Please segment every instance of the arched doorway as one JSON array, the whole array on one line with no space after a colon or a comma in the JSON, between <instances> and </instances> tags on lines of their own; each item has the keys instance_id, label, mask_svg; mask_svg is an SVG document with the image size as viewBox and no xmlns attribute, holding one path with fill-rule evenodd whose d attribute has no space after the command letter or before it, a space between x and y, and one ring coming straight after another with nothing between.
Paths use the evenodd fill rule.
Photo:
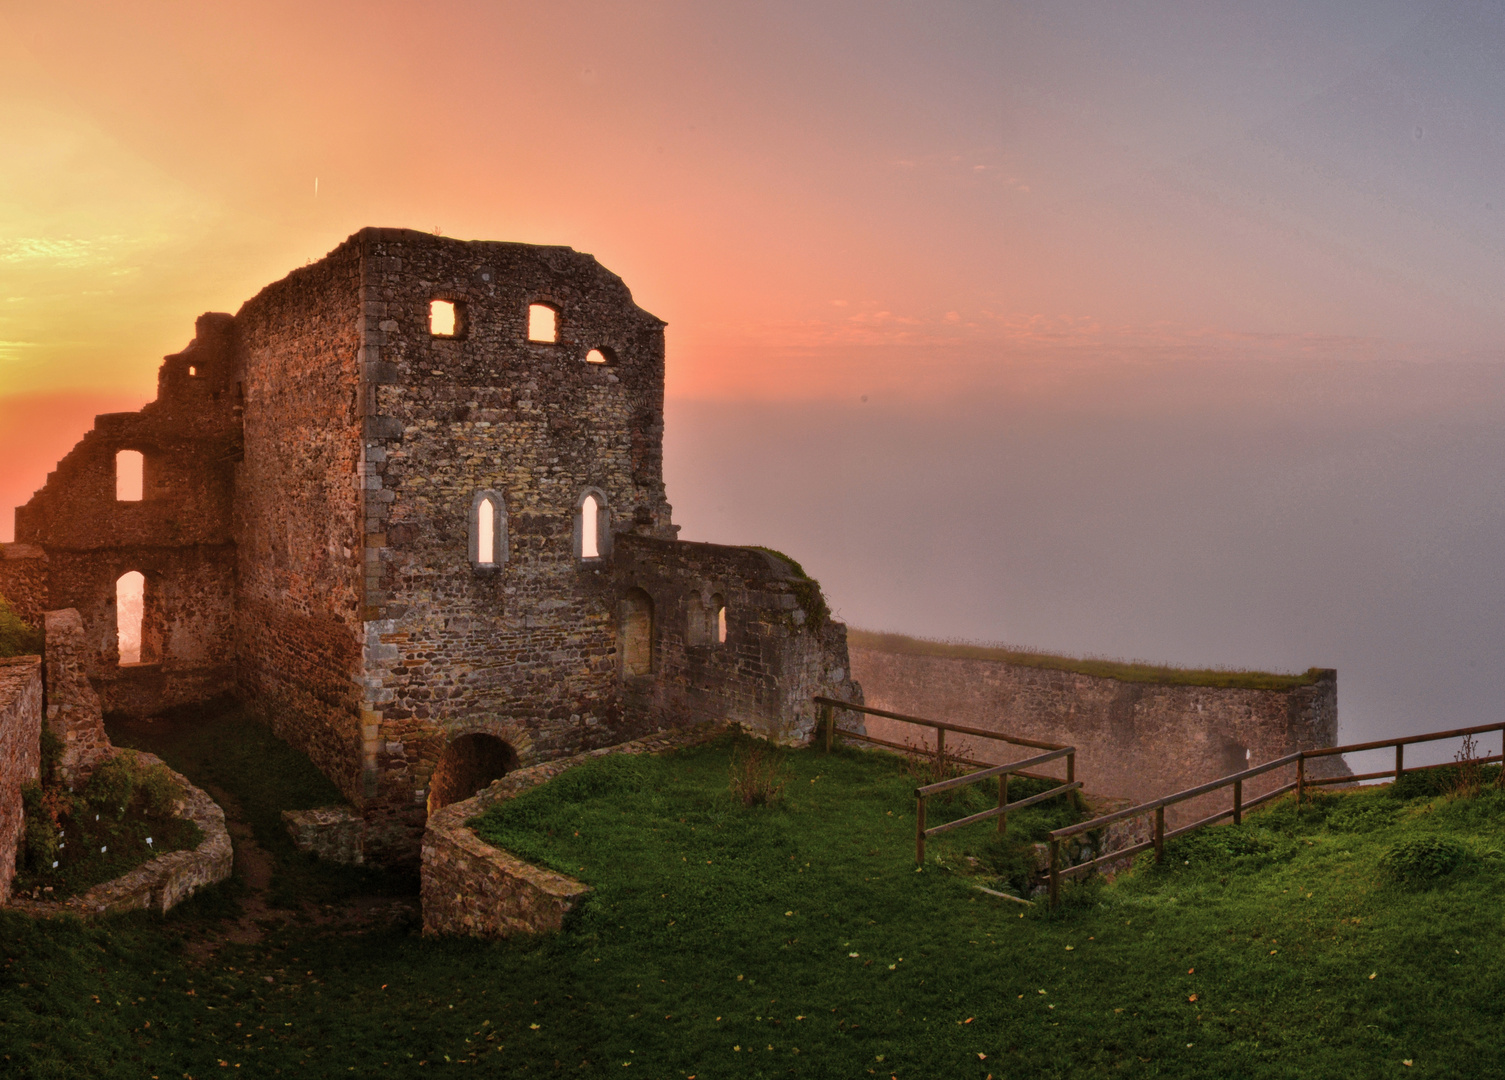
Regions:
<instances>
[{"instance_id":1,"label":"arched doorway","mask_svg":"<svg viewBox=\"0 0 1505 1080\"><path fill-rule=\"evenodd\" d=\"M502 739L481 732L458 736L446 746L432 774L427 806L430 814L449 804L469 798L518 766L517 753Z\"/></svg>"}]
</instances>

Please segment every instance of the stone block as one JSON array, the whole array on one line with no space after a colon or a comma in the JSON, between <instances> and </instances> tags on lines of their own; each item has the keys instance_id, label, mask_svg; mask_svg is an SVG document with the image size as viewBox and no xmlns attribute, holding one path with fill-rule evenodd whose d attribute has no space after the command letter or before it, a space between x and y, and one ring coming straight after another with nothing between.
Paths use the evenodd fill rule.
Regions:
<instances>
[{"instance_id":1,"label":"stone block","mask_svg":"<svg viewBox=\"0 0 1505 1080\"><path fill-rule=\"evenodd\" d=\"M283 811L281 816L293 841L300 851L310 852L325 860L345 865L360 865L364 863L364 838L365 824L359 813L347 806L333 806L299 811Z\"/></svg>"}]
</instances>

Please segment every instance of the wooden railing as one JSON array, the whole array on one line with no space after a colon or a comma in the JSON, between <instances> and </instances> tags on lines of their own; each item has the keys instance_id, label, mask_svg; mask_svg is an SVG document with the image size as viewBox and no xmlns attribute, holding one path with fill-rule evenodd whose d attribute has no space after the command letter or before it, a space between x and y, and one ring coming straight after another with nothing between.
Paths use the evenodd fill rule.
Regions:
<instances>
[{"instance_id":1,"label":"wooden railing","mask_svg":"<svg viewBox=\"0 0 1505 1080\"><path fill-rule=\"evenodd\" d=\"M947 732L1044 750L1048 752L999 766L951 754L949 760L979 767L981 771L947 779L917 788L916 864L923 864L925 843L928 837L970 824L997 817L999 834L1006 833L1008 812L1080 789L1083 785L1075 779L1075 747L1041 742L992 731L891 712L818 696L813 700L820 705L826 751L831 749L837 732L834 713L838 708L932 728L936 731L935 758L941 768L949 758L945 751L945 737ZM998 801L996 807L936 826L926 828L926 799L933 795L994 778L998 779ZM1008 778L1012 775L1054 781L1060 778L1026 770L1063 758L1066 763L1066 780L1041 793L1013 802L1008 802ZM840 731L841 736L911 753L922 752L920 748L901 744L852 731Z\"/></svg>"},{"instance_id":2,"label":"wooden railing","mask_svg":"<svg viewBox=\"0 0 1505 1080\"><path fill-rule=\"evenodd\" d=\"M1053 908L1059 901L1059 880L1089 873L1101 864L1117 862L1153 847L1157 862L1163 861L1165 841L1230 817L1237 825L1250 809L1295 790L1298 812L1308 787L1389 777L1397 780L1406 773L1456 766L1457 761L1406 769L1404 765L1404 746L1489 732L1501 732L1502 748L1505 752L1505 723L1492 724L1392 739L1298 751L1261 765L1161 798L1050 832L1049 899ZM1078 834L1151 813L1155 815L1153 838L1067 868L1060 868L1060 843ZM1395 768L1366 774L1311 778L1306 777L1307 759L1393 747L1396 751ZM1233 806L1168 832L1165 828L1165 808L1231 786ZM1246 802L1243 798L1243 782L1256 776L1294 763L1297 779ZM1505 761L1503 754L1469 759L1478 765Z\"/></svg>"}]
</instances>

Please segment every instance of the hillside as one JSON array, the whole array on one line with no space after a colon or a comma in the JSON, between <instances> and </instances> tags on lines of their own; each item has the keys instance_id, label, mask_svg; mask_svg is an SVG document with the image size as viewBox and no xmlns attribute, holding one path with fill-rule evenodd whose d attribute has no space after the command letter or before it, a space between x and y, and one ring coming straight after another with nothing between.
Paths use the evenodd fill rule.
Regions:
<instances>
[{"instance_id":1,"label":"hillside","mask_svg":"<svg viewBox=\"0 0 1505 1080\"><path fill-rule=\"evenodd\" d=\"M1499 1075L1494 1045L1505 966L1499 839L1505 796L1491 788L1471 798L1446 798L1415 776L1399 795L1384 787L1328 796L1298 816L1287 801L1239 826L1206 830L1170 847L1167 864L1070 890L1057 913L980 893L1017 869L1016 850L982 824L949 834L920 873L913 866L913 768L892 755L851 750L785 753L783 796L771 807L743 807L727 790L732 758L751 747L727 741L661 758L604 758L516 799L480 826L537 860L568 869L596 892L554 938L493 943L419 938L412 923L370 917L388 881L324 869L290 852L270 828L276 801L305 795L236 762L284 755L231 712L173 730L136 731L190 776L227 759L211 779L249 815L252 833L275 861L272 906L245 920L266 885L245 879L169 918L42 926L0 914L0 1049L22 1076L179 1076L241 1066L241 1075L425 1075L436 1066L467 1061L479 1075L811 1076L970 1077L1338 1077L1378 1075ZM1063 807L1011 819L1012 840L1022 841L1072 814Z\"/></svg>"}]
</instances>

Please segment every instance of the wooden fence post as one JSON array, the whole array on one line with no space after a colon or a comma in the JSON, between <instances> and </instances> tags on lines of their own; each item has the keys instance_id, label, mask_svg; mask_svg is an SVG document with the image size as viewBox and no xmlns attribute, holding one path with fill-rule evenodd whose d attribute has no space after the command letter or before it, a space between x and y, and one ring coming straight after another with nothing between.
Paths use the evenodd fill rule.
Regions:
<instances>
[{"instance_id":1,"label":"wooden fence post","mask_svg":"<svg viewBox=\"0 0 1505 1080\"><path fill-rule=\"evenodd\" d=\"M1066 769L1067 771L1066 780L1068 784L1074 783L1074 768L1075 752L1067 754L1066 761Z\"/></svg>"},{"instance_id":2,"label":"wooden fence post","mask_svg":"<svg viewBox=\"0 0 1505 1080\"><path fill-rule=\"evenodd\" d=\"M1049 907L1054 908L1059 904L1059 881L1058 870L1060 842L1052 837L1050 841L1049 892Z\"/></svg>"},{"instance_id":3,"label":"wooden fence post","mask_svg":"<svg viewBox=\"0 0 1505 1080\"><path fill-rule=\"evenodd\" d=\"M1157 863L1163 862L1164 854L1164 806L1157 806L1156 811L1154 842L1155 857Z\"/></svg>"},{"instance_id":4,"label":"wooden fence post","mask_svg":"<svg viewBox=\"0 0 1505 1080\"><path fill-rule=\"evenodd\" d=\"M834 737L834 707L828 704L822 704L822 714L824 726L824 738L825 750L828 754L832 750Z\"/></svg>"},{"instance_id":5,"label":"wooden fence post","mask_svg":"<svg viewBox=\"0 0 1505 1080\"><path fill-rule=\"evenodd\" d=\"M925 842L925 823L926 819L925 808L925 797L917 792L917 803L916 862L918 866L923 866Z\"/></svg>"},{"instance_id":6,"label":"wooden fence post","mask_svg":"<svg viewBox=\"0 0 1505 1080\"><path fill-rule=\"evenodd\" d=\"M1242 780L1235 780L1233 786L1233 820L1235 825L1241 824L1242 816Z\"/></svg>"},{"instance_id":7,"label":"wooden fence post","mask_svg":"<svg viewBox=\"0 0 1505 1080\"><path fill-rule=\"evenodd\" d=\"M1297 810L1299 814L1301 808L1304 794L1305 778L1305 755L1303 751L1297 760L1296 799Z\"/></svg>"},{"instance_id":8,"label":"wooden fence post","mask_svg":"<svg viewBox=\"0 0 1505 1080\"><path fill-rule=\"evenodd\" d=\"M1396 744L1396 757L1395 776L1396 782L1398 782L1404 770L1403 760L1404 756L1404 744Z\"/></svg>"},{"instance_id":9,"label":"wooden fence post","mask_svg":"<svg viewBox=\"0 0 1505 1080\"><path fill-rule=\"evenodd\" d=\"M945 779L945 728L937 728L937 742L936 759L937 761L938 779Z\"/></svg>"}]
</instances>

